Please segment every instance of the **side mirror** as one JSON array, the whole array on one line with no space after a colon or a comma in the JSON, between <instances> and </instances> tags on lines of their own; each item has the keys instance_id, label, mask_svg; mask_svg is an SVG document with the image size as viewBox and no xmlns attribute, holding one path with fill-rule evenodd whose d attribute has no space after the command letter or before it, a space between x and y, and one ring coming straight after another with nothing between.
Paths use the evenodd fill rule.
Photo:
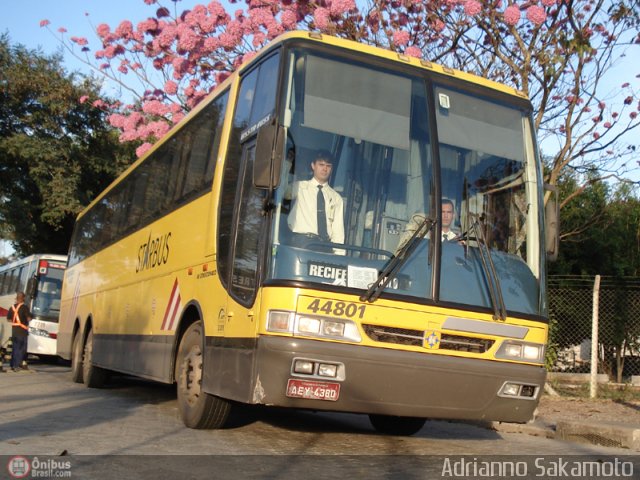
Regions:
<instances>
[{"instance_id":1,"label":"side mirror","mask_svg":"<svg viewBox=\"0 0 640 480\"><path fill-rule=\"evenodd\" d=\"M273 121L262 127L258 132L256 144L253 173L253 182L255 187L261 189L272 189L277 187L279 183L282 160L284 141L284 129L278 127L277 122Z\"/></svg>"},{"instance_id":2,"label":"side mirror","mask_svg":"<svg viewBox=\"0 0 640 480\"><path fill-rule=\"evenodd\" d=\"M558 256L559 248L559 233L560 229L559 224L559 207L557 187L549 184L544 184L545 196L544 200L545 204L545 234L546 252L548 261L556 261Z\"/></svg>"},{"instance_id":3,"label":"side mirror","mask_svg":"<svg viewBox=\"0 0 640 480\"><path fill-rule=\"evenodd\" d=\"M37 276L33 276L28 280L26 288L25 296L31 298L32 300L35 296L37 289L37 284L38 280Z\"/></svg>"}]
</instances>

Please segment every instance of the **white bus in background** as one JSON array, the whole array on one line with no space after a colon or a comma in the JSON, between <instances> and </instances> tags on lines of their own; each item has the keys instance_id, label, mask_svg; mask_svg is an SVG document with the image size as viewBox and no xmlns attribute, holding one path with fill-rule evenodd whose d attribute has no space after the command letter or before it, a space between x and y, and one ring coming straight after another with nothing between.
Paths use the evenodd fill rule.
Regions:
<instances>
[{"instance_id":1,"label":"white bus in background","mask_svg":"<svg viewBox=\"0 0 640 480\"><path fill-rule=\"evenodd\" d=\"M26 295L26 303L32 313L32 319L30 323L27 353L44 357L57 355L58 320L60 307L60 299L63 275L67 264L67 255L35 254L9 263L0 267L0 348L6 352L10 342L12 329L11 322L6 320L8 311L15 301L16 292L23 291Z\"/></svg>"}]
</instances>

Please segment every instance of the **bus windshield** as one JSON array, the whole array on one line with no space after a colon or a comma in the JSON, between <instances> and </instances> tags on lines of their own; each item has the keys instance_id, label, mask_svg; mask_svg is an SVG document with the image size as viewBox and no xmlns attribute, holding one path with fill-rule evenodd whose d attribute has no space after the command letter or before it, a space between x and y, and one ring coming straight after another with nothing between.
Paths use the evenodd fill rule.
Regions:
<instances>
[{"instance_id":1,"label":"bus windshield","mask_svg":"<svg viewBox=\"0 0 640 480\"><path fill-rule=\"evenodd\" d=\"M328 56L306 49L290 50L286 71L283 123L286 130L285 161L275 199L269 269L270 280L309 282L364 290L380 281L379 274L411 238L420 224L430 229L415 240L411 250L384 287L384 294L406 296L423 303L438 301L491 309L501 302L506 310L531 315L542 315L540 218L538 178L533 135L528 113L511 104L427 82L425 78ZM327 227L318 229L317 218L322 218Z\"/></svg>"},{"instance_id":2,"label":"bus windshield","mask_svg":"<svg viewBox=\"0 0 640 480\"><path fill-rule=\"evenodd\" d=\"M49 262L45 273L39 275L38 279L37 288L32 308L32 313L35 318L48 321L57 322L60 310L60 302L62 283L65 265Z\"/></svg>"}]
</instances>

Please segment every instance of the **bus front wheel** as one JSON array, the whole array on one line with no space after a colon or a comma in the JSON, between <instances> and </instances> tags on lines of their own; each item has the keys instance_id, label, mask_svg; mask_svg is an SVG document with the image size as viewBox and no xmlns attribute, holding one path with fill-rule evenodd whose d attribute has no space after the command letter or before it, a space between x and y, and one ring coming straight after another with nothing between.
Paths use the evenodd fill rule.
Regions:
<instances>
[{"instance_id":1,"label":"bus front wheel","mask_svg":"<svg viewBox=\"0 0 640 480\"><path fill-rule=\"evenodd\" d=\"M421 430L427 419L415 417L402 417L383 415L377 415L371 414L369 417L370 422L376 431L388 435L409 436L414 434Z\"/></svg>"},{"instance_id":2,"label":"bus front wheel","mask_svg":"<svg viewBox=\"0 0 640 480\"><path fill-rule=\"evenodd\" d=\"M184 423L187 427L197 429L214 429L223 427L230 413L231 405L229 401L202 391L203 365L203 329L201 320L189 326L181 340L176 361L177 398L179 410Z\"/></svg>"},{"instance_id":3,"label":"bus front wheel","mask_svg":"<svg viewBox=\"0 0 640 480\"><path fill-rule=\"evenodd\" d=\"M80 332L77 332L74 338L72 346L71 371L71 377L73 382L78 383L83 383L83 351L82 336Z\"/></svg>"}]
</instances>

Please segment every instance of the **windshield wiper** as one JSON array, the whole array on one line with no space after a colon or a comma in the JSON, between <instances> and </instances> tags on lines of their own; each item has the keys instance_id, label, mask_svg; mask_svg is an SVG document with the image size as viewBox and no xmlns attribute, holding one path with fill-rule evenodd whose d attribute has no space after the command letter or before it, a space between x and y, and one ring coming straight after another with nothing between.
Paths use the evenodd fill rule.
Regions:
<instances>
[{"instance_id":1,"label":"windshield wiper","mask_svg":"<svg viewBox=\"0 0 640 480\"><path fill-rule=\"evenodd\" d=\"M360 297L360 301L374 302L386 287L395 277L402 266L411 255L418 245L420 240L424 238L435 222L435 221L427 216L423 219L413 234L394 256L390 258L380 273L376 280L370 287L365 294Z\"/></svg>"},{"instance_id":2,"label":"windshield wiper","mask_svg":"<svg viewBox=\"0 0 640 480\"><path fill-rule=\"evenodd\" d=\"M498 275L494 265L486 239L483 226L480 219L475 219L470 228L475 234L482 267L487 281L487 287L494 313L494 320L506 320L507 315L501 287ZM468 245L464 248L468 249Z\"/></svg>"}]
</instances>

